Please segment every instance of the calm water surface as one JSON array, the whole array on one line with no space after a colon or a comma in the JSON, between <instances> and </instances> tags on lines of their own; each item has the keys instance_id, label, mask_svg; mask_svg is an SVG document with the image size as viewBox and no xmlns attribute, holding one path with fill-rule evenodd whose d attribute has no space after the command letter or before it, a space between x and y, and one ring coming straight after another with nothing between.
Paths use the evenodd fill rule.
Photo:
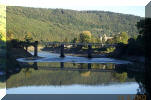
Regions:
<instances>
[{"instance_id":1,"label":"calm water surface","mask_svg":"<svg viewBox=\"0 0 151 100\"><path fill-rule=\"evenodd\" d=\"M137 81L136 80L136 76L132 74L129 74L132 72L128 72L126 68L130 66L133 66L133 63L128 61L112 59L113 58L94 58L90 59L82 57L79 57L67 56L64 58L60 58L58 54L54 54L45 52L40 52L39 55L40 56L44 58L36 59L31 59L23 58L17 59L20 63L27 62L26 67L22 67L22 69L17 73L10 76L7 81L7 93L10 94L136 94L141 91L141 85L142 84ZM139 78L142 76L138 76Z\"/></svg>"}]
</instances>

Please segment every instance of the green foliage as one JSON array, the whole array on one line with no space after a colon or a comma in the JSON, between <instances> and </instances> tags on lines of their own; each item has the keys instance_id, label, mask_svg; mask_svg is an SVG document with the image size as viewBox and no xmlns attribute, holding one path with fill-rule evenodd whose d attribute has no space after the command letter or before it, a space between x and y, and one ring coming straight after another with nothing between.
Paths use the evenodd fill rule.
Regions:
<instances>
[{"instance_id":1,"label":"green foliage","mask_svg":"<svg viewBox=\"0 0 151 100\"><path fill-rule=\"evenodd\" d=\"M145 47L151 47L146 45L150 44L148 45L150 45L151 41L150 43L150 35L149 37L150 31L148 35L147 33L147 30L151 28L150 27L151 20L145 19L143 20L139 20L141 21L137 22L137 27L139 31L139 36L138 34L137 38L130 38L128 42L127 49L127 54L132 55L139 55L144 56L145 55L145 51L148 49ZM145 37L146 35L146 39L145 41ZM146 44L145 42L146 40Z\"/></svg>"},{"instance_id":2,"label":"green foliage","mask_svg":"<svg viewBox=\"0 0 151 100\"><path fill-rule=\"evenodd\" d=\"M14 39L14 33L10 30L9 29L6 35L7 41L9 41L13 39Z\"/></svg>"},{"instance_id":3,"label":"green foliage","mask_svg":"<svg viewBox=\"0 0 151 100\"><path fill-rule=\"evenodd\" d=\"M113 44L118 42L115 41L117 37L112 38L114 39L110 39L105 42L108 44Z\"/></svg>"},{"instance_id":4,"label":"green foliage","mask_svg":"<svg viewBox=\"0 0 151 100\"><path fill-rule=\"evenodd\" d=\"M98 37L99 35L106 34L107 36L114 35L120 32L128 31L128 35L131 36L138 33L137 28L135 25L141 18L136 16L120 14L112 13L113 12L95 11L75 11L71 10L55 9L34 8L18 7L14 7L8 6L6 12L7 10L7 30L11 30L14 34L14 38L21 40L23 40L25 35L25 32L30 32L32 37L33 37L33 40L54 41L64 41L66 37L70 41L72 40L79 35L81 31L86 30L92 31L91 32L94 37Z\"/></svg>"},{"instance_id":5,"label":"green foliage","mask_svg":"<svg viewBox=\"0 0 151 100\"><path fill-rule=\"evenodd\" d=\"M30 32L27 32L24 38L26 42L30 43L31 42L33 41L33 37L32 39L31 34Z\"/></svg>"},{"instance_id":6,"label":"green foliage","mask_svg":"<svg viewBox=\"0 0 151 100\"><path fill-rule=\"evenodd\" d=\"M128 43L129 36L128 35L126 32L122 32L120 35L120 42L126 44Z\"/></svg>"},{"instance_id":7,"label":"green foliage","mask_svg":"<svg viewBox=\"0 0 151 100\"><path fill-rule=\"evenodd\" d=\"M80 42L79 41L78 38L75 37L71 42L76 43Z\"/></svg>"},{"instance_id":8,"label":"green foliage","mask_svg":"<svg viewBox=\"0 0 151 100\"><path fill-rule=\"evenodd\" d=\"M110 44L119 43L127 44L128 42L129 37L127 33L126 32L122 32L119 34L115 35L113 39L109 39L106 43Z\"/></svg>"},{"instance_id":9,"label":"green foliage","mask_svg":"<svg viewBox=\"0 0 151 100\"><path fill-rule=\"evenodd\" d=\"M114 73L114 75L118 80L119 78L120 82L125 82L125 81L127 78L127 73L125 72L121 73L122 74L118 73Z\"/></svg>"},{"instance_id":10,"label":"green foliage","mask_svg":"<svg viewBox=\"0 0 151 100\"><path fill-rule=\"evenodd\" d=\"M2 41L2 34L0 32L0 41Z\"/></svg>"},{"instance_id":11,"label":"green foliage","mask_svg":"<svg viewBox=\"0 0 151 100\"><path fill-rule=\"evenodd\" d=\"M115 48L116 47L108 47L106 51L106 53L109 53L114 52Z\"/></svg>"},{"instance_id":12,"label":"green foliage","mask_svg":"<svg viewBox=\"0 0 151 100\"><path fill-rule=\"evenodd\" d=\"M65 38L63 42L69 42L69 39L67 38Z\"/></svg>"},{"instance_id":13,"label":"green foliage","mask_svg":"<svg viewBox=\"0 0 151 100\"><path fill-rule=\"evenodd\" d=\"M129 56L145 56L146 51L150 49L147 49L147 47L151 47L150 42L151 44L150 39L150 31L147 31L150 29L151 21L151 20L145 19L146 20L141 20L141 21L137 23L137 27L139 31L139 35L136 37L135 35L133 38L129 38L129 40L128 37L126 33L124 33L120 36L124 37L123 42L123 44L118 44L118 46L115 51L114 54L116 54L116 57ZM128 40L128 41L127 43L127 38ZM146 39L145 37L146 35ZM145 42L146 40L146 44Z\"/></svg>"},{"instance_id":14,"label":"green foliage","mask_svg":"<svg viewBox=\"0 0 151 100\"><path fill-rule=\"evenodd\" d=\"M89 31L82 31L84 32L80 33L79 37L79 41L82 43L87 43L91 42L91 32Z\"/></svg>"}]
</instances>

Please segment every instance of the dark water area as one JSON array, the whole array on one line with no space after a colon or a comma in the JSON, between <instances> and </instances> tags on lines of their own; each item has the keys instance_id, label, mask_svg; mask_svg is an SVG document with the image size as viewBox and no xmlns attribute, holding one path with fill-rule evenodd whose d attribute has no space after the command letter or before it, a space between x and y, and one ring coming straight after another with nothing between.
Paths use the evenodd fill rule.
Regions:
<instances>
[{"instance_id":1,"label":"dark water area","mask_svg":"<svg viewBox=\"0 0 151 100\"><path fill-rule=\"evenodd\" d=\"M145 92L144 85L143 87L144 77L143 70L136 70L138 66L142 68L145 65L141 64L135 64L132 62L122 60L118 60L110 58L94 58L90 59L82 57L67 56L64 58L60 58L58 54L53 54L45 52L42 52L38 55L44 58L33 59L29 58L21 58L17 59L22 67L18 73L12 74L8 77L6 84L7 92L9 94L144 94Z\"/></svg>"}]
</instances>

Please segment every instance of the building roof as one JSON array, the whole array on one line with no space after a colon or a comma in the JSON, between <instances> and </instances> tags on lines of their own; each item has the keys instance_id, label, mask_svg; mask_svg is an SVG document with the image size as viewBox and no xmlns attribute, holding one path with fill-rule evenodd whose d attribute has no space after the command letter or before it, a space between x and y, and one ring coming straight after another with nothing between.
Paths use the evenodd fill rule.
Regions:
<instances>
[{"instance_id":1,"label":"building roof","mask_svg":"<svg viewBox=\"0 0 151 100\"><path fill-rule=\"evenodd\" d=\"M145 17L151 18L151 1L146 5L145 10Z\"/></svg>"},{"instance_id":2,"label":"building roof","mask_svg":"<svg viewBox=\"0 0 151 100\"><path fill-rule=\"evenodd\" d=\"M151 6L151 0L146 6L147 8L147 6Z\"/></svg>"}]
</instances>

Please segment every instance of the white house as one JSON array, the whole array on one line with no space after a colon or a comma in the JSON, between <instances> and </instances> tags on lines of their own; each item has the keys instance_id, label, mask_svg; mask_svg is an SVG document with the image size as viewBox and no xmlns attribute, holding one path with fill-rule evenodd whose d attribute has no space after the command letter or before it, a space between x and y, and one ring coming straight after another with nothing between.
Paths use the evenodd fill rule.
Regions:
<instances>
[{"instance_id":1,"label":"white house","mask_svg":"<svg viewBox=\"0 0 151 100\"><path fill-rule=\"evenodd\" d=\"M69 48L74 47L71 45L64 45L64 47Z\"/></svg>"},{"instance_id":2,"label":"white house","mask_svg":"<svg viewBox=\"0 0 151 100\"><path fill-rule=\"evenodd\" d=\"M145 7L145 17L150 18L151 18L151 0Z\"/></svg>"},{"instance_id":3,"label":"white house","mask_svg":"<svg viewBox=\"0 0 151 100\"><path fill-rule=\"evenodd\" d=\"M102 37L100 34L100 41L103 42L103 41L106 42L108 40L113 39L113 37L109 37L105 35L107 34L104 34Z\"/></svg>"}]
</instances>

